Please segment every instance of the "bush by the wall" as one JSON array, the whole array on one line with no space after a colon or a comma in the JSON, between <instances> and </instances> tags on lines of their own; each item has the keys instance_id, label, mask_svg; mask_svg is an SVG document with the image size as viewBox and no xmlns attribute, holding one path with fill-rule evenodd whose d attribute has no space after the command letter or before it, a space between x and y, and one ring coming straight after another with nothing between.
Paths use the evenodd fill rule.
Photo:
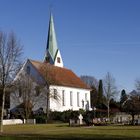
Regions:
<instances>
[{"instance_id":1,"label":"bush by the wall","mask_svg":"<svg viewBox=\"0 0 140 140\"><path fill-rule=\"evenodd\" d=\"M79 113L80 115L79 111L66 110L66 111L61 112L53 111L55 112L50 112L50 120L59 121L65 122L66 123L67 122L68 123L70 119L78 119Z\"/></svg>"},{"instance_id":2,"label":"bush by the wall","mask_svg":"<svg viewBox=\"0 0 140 140\"><path fill-rule=\"evenodd\" d=\"M83 119L86 124L88 125L92 125L93 124L94 112L92 111L86 111L83 115Z\"/></svg>"},{"instance_id":3,"label":"bush by the wall","mask_svg":"<svg viewBox=\"0 0 140 140\"><path fill-rule=\"evenodd\" d=\"M36 123L41 124L46 123L47 117L46 119L46 115L37 115L36 117L35 115Z\"/></svg>"}]
</instances>

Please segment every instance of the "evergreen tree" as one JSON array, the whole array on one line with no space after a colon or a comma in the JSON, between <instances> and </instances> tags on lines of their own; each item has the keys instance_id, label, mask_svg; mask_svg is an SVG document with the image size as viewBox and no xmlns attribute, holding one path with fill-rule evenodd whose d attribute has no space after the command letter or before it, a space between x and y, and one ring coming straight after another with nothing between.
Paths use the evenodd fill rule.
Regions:
<instances>
[{"instance_id":1,"label":"evergreen tree","mask_svg":"<svg viewBox=\"0 0 140 140\"><path fill-rule=\"evenodd\" d=\"M91 108L93 109L97 104L97 95L98 93L95 87L93 85L91 88L90 96Z\"/></svg>"},{"instance_id":2,"label":"evergreen tree","mask_svg":"<svg viewBox=\"0 0 140 140\"><path fill-rule=\"evenodd\" d=\"M123 105L124 103L127 99L127 95L125 90L124 89L121 91L120 104L120 109L122 110L123 109Z\"/></svg>"},{"instance_id":3,"label":"evergreen tree","mask_svg":"<svg viewBox=\"0 0 140 140\"><path fill-rule=\"evenodd\" d=\"M102 108L103 100L103 85L102 80L99 80L98 92L97 99L97 106L96 104L97 108Z\"/></svg>"}]
</instances>

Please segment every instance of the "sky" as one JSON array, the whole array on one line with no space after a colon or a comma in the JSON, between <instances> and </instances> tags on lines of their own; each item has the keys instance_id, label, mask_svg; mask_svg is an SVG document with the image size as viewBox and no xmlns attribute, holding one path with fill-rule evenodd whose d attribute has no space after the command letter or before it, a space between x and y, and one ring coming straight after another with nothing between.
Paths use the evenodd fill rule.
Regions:
<instances>
[{"instance_id":1,"label":"sky","mask_svg":"<svg viewBox=\"0 0 140 140\"><path fill-rule=\"evenodd\" d=\"M58 48L60 49L63 60L65 67L74 71L78 76L83 75L88 75L93 76L97 79L103 79L108 72L110 72L116 80L116 84L119 90L126 89L127 92L129 92L135 88L135 83L136 79L140 78L140 8L140 0L0 0L0 31L8 33L12 31L15 33L20 42L23 46L23 56L25 61L28 58L36 60L43 61L45 53L47 38L50 10L52 11L54 17L54 21L58 44Z\"/></svg>"}]
</instances>

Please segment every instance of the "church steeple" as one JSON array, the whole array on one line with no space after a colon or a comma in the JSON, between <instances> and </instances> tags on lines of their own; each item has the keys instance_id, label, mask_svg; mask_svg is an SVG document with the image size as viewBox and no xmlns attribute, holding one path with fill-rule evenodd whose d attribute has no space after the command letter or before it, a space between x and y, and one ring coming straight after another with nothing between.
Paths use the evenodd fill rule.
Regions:
<instances>
[{"instance_id":1,"label":"church steeple","mask_svg":"<svg viewBox=\"0 0 140 140\"><path fill-rule=\"evenodd\" d=\"M47 62L51 64L56 66L63 67L63 63L61 55L59 50L57 46L57 42L56 37L54 25L53 16L51 12L50 17L49 26L48 33L47 46L46 51L45 62Z\"/></svg>"}]
</instances>

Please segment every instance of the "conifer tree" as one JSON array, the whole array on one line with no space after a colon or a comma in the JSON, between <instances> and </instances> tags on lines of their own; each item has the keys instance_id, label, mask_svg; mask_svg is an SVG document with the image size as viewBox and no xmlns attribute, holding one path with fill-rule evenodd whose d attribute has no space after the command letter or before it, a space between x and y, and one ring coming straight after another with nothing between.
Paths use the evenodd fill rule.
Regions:
<instances>
[{"instance_id":1,"label":"conifer tree","mask_svg":"<svg viewBox=\"0 0 140 140\"><path fill-rule=\"evenodd\" d=\"M102 80L99 80L98 92L97 99L97 108L102 108L103 100L103 85Z\"/></svg>"},{"instance_id":2,"label":"conifer tree","mask_svg":"<svg viewBox=\"0 0 140 140\"><path fill-rule=\"evenodd\" d=\"M127 95L125 90L124 89L121 91L120 104L120 109L122 110L123 109L123 105L127 99Z\"/></svg>"}]
</instances>

